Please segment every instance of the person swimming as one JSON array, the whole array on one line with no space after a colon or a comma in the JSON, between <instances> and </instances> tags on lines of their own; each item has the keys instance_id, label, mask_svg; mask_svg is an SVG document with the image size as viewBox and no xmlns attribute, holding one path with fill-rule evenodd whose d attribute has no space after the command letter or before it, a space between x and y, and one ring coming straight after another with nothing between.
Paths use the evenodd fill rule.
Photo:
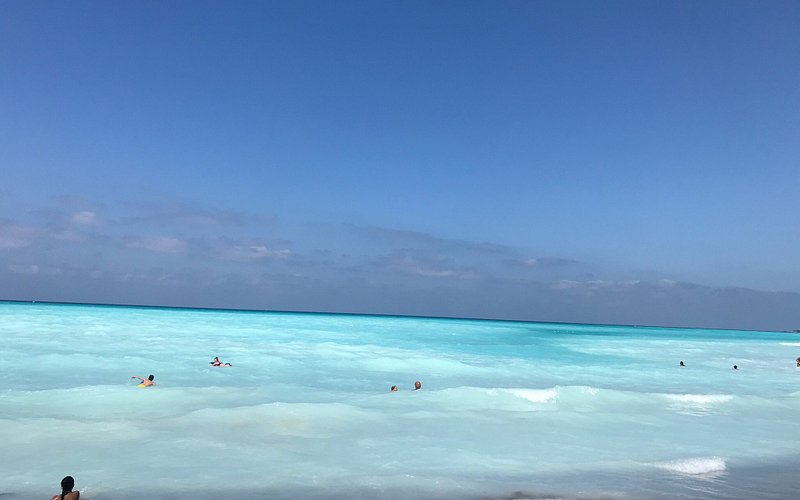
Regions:
<instances>
[{"instance_id":1,"label":"person swimming","mask_svg":"<svg viewBox=\"0 0 800 500\"><path fill-rule=\"evenodd\" d=\"M414 386L414 390L420 390L422 387L421 382L419 381L415 381Z\"/></svg>"},{"instance_id":2,"label":"person swimming","mask_svg":"<svg viewBox=\"0 0 800 500\"><path fill-rule=\"evenodd\" d=\"M80 491L72 491L74 487L74 478L70 476L67 476L62 479L61 484L62 491L60 495L54 495L51 500L79 500L80 496Z\"/></svg>"},{"instance_id":3,"label":"person swimming","mask_svg":"<svg viewBox=\"0 0 800 500\"><path fill-rule=\"evenodd\" d=\"M141 380L141 383L137 386L142 387L147 387L155 385L154 380L154 375L152 374L151 373L147 379L138 376L134 376L130 377L133 379L137 379Z\"/></svg>"},{"instance_id":4,"label":"person swimming","mask_svg":"<svg viewBox=\"0 0 800 500\"><path fill-rule=\"evenodd\" d=\"M398 391L398 387L396 385L392 385L394 386L391 386L390 391L392 392L396 392Z\"/></svg>"},{"instance_id":5,"label":"person swimming","mask_svg":"<svg viewBox=\"0 0 800 500\"><path fill-rule=\"evenodd\" d=\"M684 361L680 361L679 366L681 367L685 367Z\"/></svg>"},{"instance_id":6,"label":"person swimming","mask_svg":"<svg viewBox=\"0 0 800 500\"><path fill-rule=\"evenodd\" d=\"M800 368L800 358L799 356L796 360L797 367Z\"/></svg>"},{"instance_id":7,"label":"person swimming","mask_svg":"<svg viewBox=\"0 0 800 500\"><path fill-rule=\"evenodd\" d=\"M738 366L737 365L733 365L733 370L738 370Z\"/></svg>"},{"instance_id":8,"label":"person swimming","mask_svg":"<svg viewBox=\"0 0 800 500\"><path fill-rule=\"evenodd\" d=\"M232 366L231 363L225 363L221 362L217 356L215 356L212 362L210 362L211 365L217 367L228 367Z\"/></svg>"}]
</instances>

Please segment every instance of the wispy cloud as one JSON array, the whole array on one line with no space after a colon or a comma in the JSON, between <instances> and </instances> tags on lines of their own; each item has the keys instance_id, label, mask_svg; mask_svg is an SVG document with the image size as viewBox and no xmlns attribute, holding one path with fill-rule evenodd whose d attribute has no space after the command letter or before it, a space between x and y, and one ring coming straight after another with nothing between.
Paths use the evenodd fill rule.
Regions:
<instances>
[{"instance_id":1,"label":"wispy cloud","mask_svg":"<svg viewBox=\"0 0 800 500\"><path fill-rule=\"evenodd\" d=\"M377 269L394 273L423 277L438 278L471 278L476 276L476 272L471 269L458 266L453 258L442 255L432 255L408 249L396 250L388 255L377 258L372 262Z\"/></svg>"},{"instance_id":2,"label":"wispy cloud","mask_svg":"<svg viewBox=\"0 0 800 500\"><path fill-rule=\"evenodd\" d=\"M13 273L17 274L26 275L36 275L39 271L39 266L35 264L20 265L16 264L7 265L7 269Z\"/></svg>"},{"instance_id":3,"label":"wispy cloud","mask_svg":"<svg viewBox=\"0 0 800 500\"><path fill-rule=\"evenodd\" d=\"M37 230L34 226L20 225L12 223L4 223L0 222L0 249L11 249L27 247L32 243L37 234Z\"/></svg>"},{"instance_id":4,"label":"wispy cloud","mask_svg":"<svg viewBox=\"0 0 800 500\"><path fill-rule=\"evenodd\" d=\"M197 207L189 204L175 202L162 204L142 203L127 203L126 205L134 211L134 215L128 215L119 220L124 224L159 226L216 226L239 227L251 223L264 225L272 222L272 216L264 214L246 214L238 211L219 209Z\"/></svg>"},{"instance_id":5,"label":"wispy cloud","mask_svg":"<svg viewBox=\"0 0 800 500\"><path fill-rule=\"evenodd\" d=\"M467 251L484 254L516 254L515 250L511 246L486 242L480 242L457 239L442 238L428 233L410 230L405 230L368 226L360 226L346 223L345 227L354 235L374 242L378 241L388 245L406 248L436 248Z\"/></svg>"},{"instance_id":6,"label":"wispy cloud","mask_svg":"<svg viewBox=\"0 0 800 500\"><path fill-rule=\"evenodd\" d=\"M273 249L263 245L232 245L221 249L219 254L221 258L226 260L241 261L253 261L269 259L284 259L290 256L291 252L287 249Z\"/></svg>"},{"instance_id":7,"label":"wispy cloud","mask_svg":"<svg viewBox=\"0 0 800 500\"><path fill-rule=\"evenodd\" d=\"M7 265L7 270L15 274L27 276L44 276L53 277L55 276L70 277L87 274L91 271L67 264L58 265L54 266L50 265L42 265L34 263L28 264L22 264L16 263Z\"/></svg>"},{"instance_id":8,"label":"wispy cloud","mask_svg":"<svg viewBox=\"0 0 800 500\"><path fill-rule=\"evenodd\" d=\"M551 269L569 266L574 264L578 264L578 261L571 259L555 257L540 257L538 258L516 259L505 259L504 263L513 267L536 268Z\"/></svg>"},{"instance_id":9,"label":"wispy cloud","mask_svg":"<svg viewBox=\"0 0 800 500\"><path fill-rule=\"evenodd\" d=\"M151 236L149 237L130 237L126 239L126 245L128 248L139 249L160 253L173 254L185 252L188 246L186 241L174 237L164 236Z\"/></svg>"},{"instance_id":10,"label":"wispy cloud","mask_svg":"<svg viewBox=\"0 0 800 500\"><path fill-rule=\"evenodd\" d=\"M674 280L666 279L662 279L654 281L632 280L607 280L593 279L591 280L559 280L553 283L552 287L559 290L594 291L601 290L610 290L623 291L640 288L659 289L668 288L672 288L680 286L690 286L690 284L682 284Z\"/></svg>"},{"instance_id":11,"label":"wispy cloud","mask_svg":"<svg viewBox=\"0 0 800 500\"><path fill-rule=\"evenodd\" d=\"M95 212L86 210L72 214L71 219L72 222L79 225L92 225L98 223L98 218Z\"/></svg>"}]
</instances>

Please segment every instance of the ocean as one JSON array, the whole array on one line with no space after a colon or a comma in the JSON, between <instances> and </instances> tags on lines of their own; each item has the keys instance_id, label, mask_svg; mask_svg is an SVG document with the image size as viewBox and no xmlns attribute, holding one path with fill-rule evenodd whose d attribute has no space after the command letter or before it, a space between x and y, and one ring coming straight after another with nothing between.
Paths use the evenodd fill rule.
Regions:
<instances>
[{"instance_id":1,"label":"ocean","mask_svg":"<svg viewBox=\"0 0 800 500\"><path fill-rule=\"evenodd\" d=\"M49 498L60 491L60 478L72 474L83 499L438 498L621 498L796 498L800 496L800 370L794 363L800 352L800 335L790 333L375 316L0 302L0 444L0 499ZM139 388L132 376L155 375L155 387ZM211 367L213 355L232 367ZM411 390L418 379L422 390Z\"/></svg>"}]
</instances>

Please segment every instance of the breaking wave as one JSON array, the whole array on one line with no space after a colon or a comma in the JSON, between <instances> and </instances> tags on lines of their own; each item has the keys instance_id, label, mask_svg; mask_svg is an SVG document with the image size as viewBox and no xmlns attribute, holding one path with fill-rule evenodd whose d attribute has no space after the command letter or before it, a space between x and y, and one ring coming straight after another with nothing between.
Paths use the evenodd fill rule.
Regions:
<instances>
[{"instance_id":1,"label":"breaking wave","mask_svg":"<svg viewBox=\"0 0 800 500\"><path fill-rule=\"evenodd\" d=\"M700 458L694 458L658 463L654 466L675 473L689 475L706 475L722 473L726 470L726 463L724 459L717 457L702 457Z\"/></svg>"}]
</instances>

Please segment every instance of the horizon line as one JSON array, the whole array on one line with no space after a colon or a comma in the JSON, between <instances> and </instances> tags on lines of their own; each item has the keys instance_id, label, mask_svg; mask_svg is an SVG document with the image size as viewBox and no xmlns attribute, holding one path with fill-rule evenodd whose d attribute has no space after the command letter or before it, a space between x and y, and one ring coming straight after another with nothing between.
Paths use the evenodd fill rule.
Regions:
<instances>
[{"instance_id":1,"label":"horizon line","mask_svg":"<svg viewBox=\"0 0 800 500\"><path fill-rule=\"evenodd\" d=\"M709 327L652 325L636 324L586 323L561 321L523 320L519 319L443 316L428 316L422 315L355 312L340 312L318 311L257 309L221 307L186 306L141 304L104 303L38 300L7 299L0 298L0 303L37 304L83 306L116 307L122 307L146 309L182 309L202 311L217 311L263 313L294 314L355 316L405 318L455 320L504 322L588 326L603 326L637 328L692 329L727 331L758 332L773 333L800 333L800 330L748 330L729 328Z\"/></svg>"}]
</instances>

